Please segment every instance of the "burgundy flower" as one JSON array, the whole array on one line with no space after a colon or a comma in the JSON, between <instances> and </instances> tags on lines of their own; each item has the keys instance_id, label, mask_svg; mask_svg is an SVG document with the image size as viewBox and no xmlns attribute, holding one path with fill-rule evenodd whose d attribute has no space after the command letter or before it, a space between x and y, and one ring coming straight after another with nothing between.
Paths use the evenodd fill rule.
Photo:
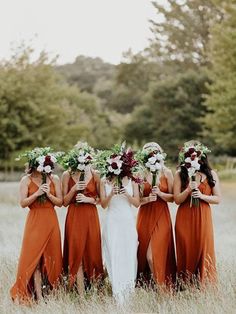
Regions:
<instances>
[{"instance_id":1,"label":"burgundy flower","mask_svg":"<svg viewBox=\"0 0 236 314\"><path fill-rule=\"evenodd\" d=\"M186 157L184 158L191 157L191 154L188 152L187 152L183 155Z\"/></svg>"},{"instance_id":2,"label":"burgundy flower","mask_svg":"<svg viewBox=\"0 0 236 314\"><path fill-rule=\"evenodd\" d=\"M192 148L189 148L188 153L189 151L190 155L194 153L195 152L195 148L194 147L190 147Z\"/></svg>"},{"instance_id":3,"label":"burgundy flower","mask_svg":"<svg viewBox=\"0 0 236 314\"><path fill-rule=\"evenodd\" d=\"M92 158L93 157L89 156L85 158L88 160L92 160Z\"/></svg>"},{"instance_id":4,"label":"burgundy flower","mask_svg":"<svg viewBox=\"0 0 236 314\"><path fill-rule=\"evenodd\" d=\"M116 162L112 162L111 165L112 168L114 169L118 169L118 166Z\"/></svg>"},{"instance_id":5,"label":"burgundy flower","mask_svg":"<svg viewBox=\"0 0 236 314\"><path fill-rule=\"evenodd\" d=\"M191 166L191 163L185 163L185 167L188 168L192 167Z\"/></svg>"},{"instance_id":6,"label":"burgundy flower","mask_svg":"<svg viewBox=\"0 0 236 314\"><path fill-rule=\"evenodd\" d=\"M154 156L154 152L150 152L148 155L148 159L149 158Z\"/></svg>"},{"instance_id":7,"label":"burgundy flower","mask_svg":"<svg viewBox=\"0 0 236 314\"><path fill-rule=\"evenodd\" d=\"M196 155L191 155L191 157L190 157L192 161L195 159Z\"/></svg>"},{"instance_id":8,"label":"burgundy flower","mask_svg":"<svg viewBox=\"0 0 236 314\"><path fill-rule=\"evenodd\" d=\"M45 155L45 162L47 162L47 163L51 161L51 156L47 155L46 157Z\"/></svg>"},{"instance_id":9,"label":"burgundy flower","mask_svg":"<svg viewBox=\"0 0 236 314\"><path fill-rule=\"evenodd\" d=\"M201 155L201 151L198 151L196 152L198 157Z\"/></svg>"}]
</instances>

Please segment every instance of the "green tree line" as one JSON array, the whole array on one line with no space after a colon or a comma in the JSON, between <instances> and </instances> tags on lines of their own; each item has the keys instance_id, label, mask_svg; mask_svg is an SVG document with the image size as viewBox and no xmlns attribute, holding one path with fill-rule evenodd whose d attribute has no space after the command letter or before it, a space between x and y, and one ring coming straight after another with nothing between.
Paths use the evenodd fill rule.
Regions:
<instances>
[{"instance_id":1,"label":"green tree line","mask_svg":"<svg viewBox=\"0 0 236 314\"><path fill-rule=\"evenodd\" d=\"M0 62L0 155L1 167L6 169L14 165L14 158L20 151L36 146L50 145L59 150L68 149L79 140L85 140L95 147L104 148L124 139L130 144L136 147L150 140L158 141L165 149L171 158L175 158L182 143L193 138L198 139L209 145L216 154L236 155L236 93L235 89L236 71L236 13L235 0L226 1L210 0L182 0L176 1L168 0L168 6L157 0L153 2L153 8L156 12L157 19L149 22L153 35L149 45L145 50L135 55L130 50L124 54L124 60L117 66L105 62L99 58L91 58L84 56L78 56L74 63L59 66L43 51L36 61L32 58L33 49L22 46L15 52L10 60ZM161 15L161 22L157 17Z\"/></svg>"}]
</instances>

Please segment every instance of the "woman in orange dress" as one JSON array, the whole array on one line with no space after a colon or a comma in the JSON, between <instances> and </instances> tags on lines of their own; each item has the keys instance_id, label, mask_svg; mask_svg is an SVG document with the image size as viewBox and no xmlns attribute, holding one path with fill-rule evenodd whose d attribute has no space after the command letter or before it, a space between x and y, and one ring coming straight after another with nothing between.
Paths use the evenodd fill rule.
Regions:
<instances>
[{"instance_id":1,"label":"woman in orange dress","mask_svg":"<svg viewBox=\"0 0 236 314\"><path fill-rule=\"evenodd\" d=\"M29 174L23 177L20 183L20 203L23 208L28 207L30 210L27 217L25 228L16 281L10 292L12 299L22 303L29 303L34 299L39 300L43 297L42 288L43 285L54 287L58 284L62 270L62 257L60 231L57 217L54 206L62 206L62 196L59 179L56 175L52 175L50 169L54 168L55 157L51 155L47 154L47 149L41 149L37 148L31 152L31 155L28 155L29 166ZM45 173L45 180L42 184L42 172L43 167L47 169L47 174ZM41 161L46 159L45 165ZM41 165L40 166L38 160L40 160ZM34 157L32 158L33 151Z\"/></svg>"},{"instance_id":2,"label":"woman in orange dress","mask_svg":"<svg viewBox=\"0 0 236 314\"><path fill-rule=\"evenodd\" d=\"M96 205L98 200L100 180L98 174L94 172L89 164L92 158L90 154L92 150L86 143L78 143L75 147L65 158L67 167L69 164L69 169L63 173L62 184L64 199L64 207L69 205L66 219L65 228L64 248L63 257L63 265L64 271L69 277L69 288L76 286L80 295L84 294L85 283L89 284L93 281L99 282L103 277L103 268L101 248L101 239L99 219Z\"/></svg>"},{"instance_id":3,"label":"woman in orange dress","mask_svg":"<svg viewBox=\"0 0 236 314\"><path fill-rule=\"evenodd\" d=\"M163 162L164 156L163 151L157 143L148 143L144 145L143 150L147 152L149 158L155 158L156 162L156 156L160 156L160 174L158 182L155 178L153 183L153 173L149 169L143 184L143 195L138 215L137 226L139 246L138 251L138 279L141 285L143 281L149 283L152 278L158 285L169 286L175 281L176 267L174 243L171 219L167 202L173 202L173 196L172 192L173 186L173 176L171 170L165 167Z\"/></svg>"},{"instance_id":4,"label":"woman in orange dress","mask_svg":"<svg viewBox=\"0 0 236 314\"><path fill-rule=\"evenodd\" d=\"M195 141L190 141L185 144L180 153L180 166L175 175L174 182L174 196L175 202L179 205L176 218L175 230L176 236L177 264L177 268L180 284L184 282L194 282L203 283L207 281L216 282L216 276L215 256L212 218L210 204L218 204L220 201L220 194L219 181L216 173L210 168L207 157L208 149L200 143ZM195 169L200 169L194 173L191 180L190 172Z\"/></svg>"}]
</instances>

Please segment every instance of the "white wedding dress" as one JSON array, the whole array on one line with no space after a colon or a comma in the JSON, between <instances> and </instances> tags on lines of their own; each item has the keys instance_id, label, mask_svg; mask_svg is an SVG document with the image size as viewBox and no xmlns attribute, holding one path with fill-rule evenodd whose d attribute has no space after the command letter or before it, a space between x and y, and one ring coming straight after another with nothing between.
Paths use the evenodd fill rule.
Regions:
<instances>
[{"instance_id":1,"label":"white wedding dress","mask_svg":"<svg viewBox=\"0 0 236 314\"><path fill-rule=\"evenodd\" d=\"M113 295L118 303L122 304L134 289L137 272L137 256L138 238L136 228L136 223L133 209L125 195L114 195L111 199L105 221L102 238L103 240L103 254L104 260L112 287ZM131 179L125 188L130 195L133 195L133 189ZM106 183L105 186L105 190L107 195L111 192L112 186Z\"/></svg>"}]
</instances>

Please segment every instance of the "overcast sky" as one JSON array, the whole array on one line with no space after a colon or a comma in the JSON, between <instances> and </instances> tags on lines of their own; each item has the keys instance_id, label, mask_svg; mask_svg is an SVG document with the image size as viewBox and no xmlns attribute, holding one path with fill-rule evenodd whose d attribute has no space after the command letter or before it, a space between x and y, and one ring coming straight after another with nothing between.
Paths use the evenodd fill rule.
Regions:
<instances>
[{"instance_id":1,"label":"overcast sky","mask_svg":"<svg viewBox=\"0 0 236 314\"><path fill-rule=\"evenodd\" d=\"M12 45L18 44L23 40L28 44L32 39L32 44L36 51L46 50L52 55L59 55L59 63L73 62L76 56L81 54L94 57L98 56L111 63L119 63L122 57L122 52L127 51L130 47L134 52L138 52L147 46L151 33L149 29L149 19L155 17L155 11L150 0L0 0L0 59L9 57Z\"/></svg>"}]
</instances>

